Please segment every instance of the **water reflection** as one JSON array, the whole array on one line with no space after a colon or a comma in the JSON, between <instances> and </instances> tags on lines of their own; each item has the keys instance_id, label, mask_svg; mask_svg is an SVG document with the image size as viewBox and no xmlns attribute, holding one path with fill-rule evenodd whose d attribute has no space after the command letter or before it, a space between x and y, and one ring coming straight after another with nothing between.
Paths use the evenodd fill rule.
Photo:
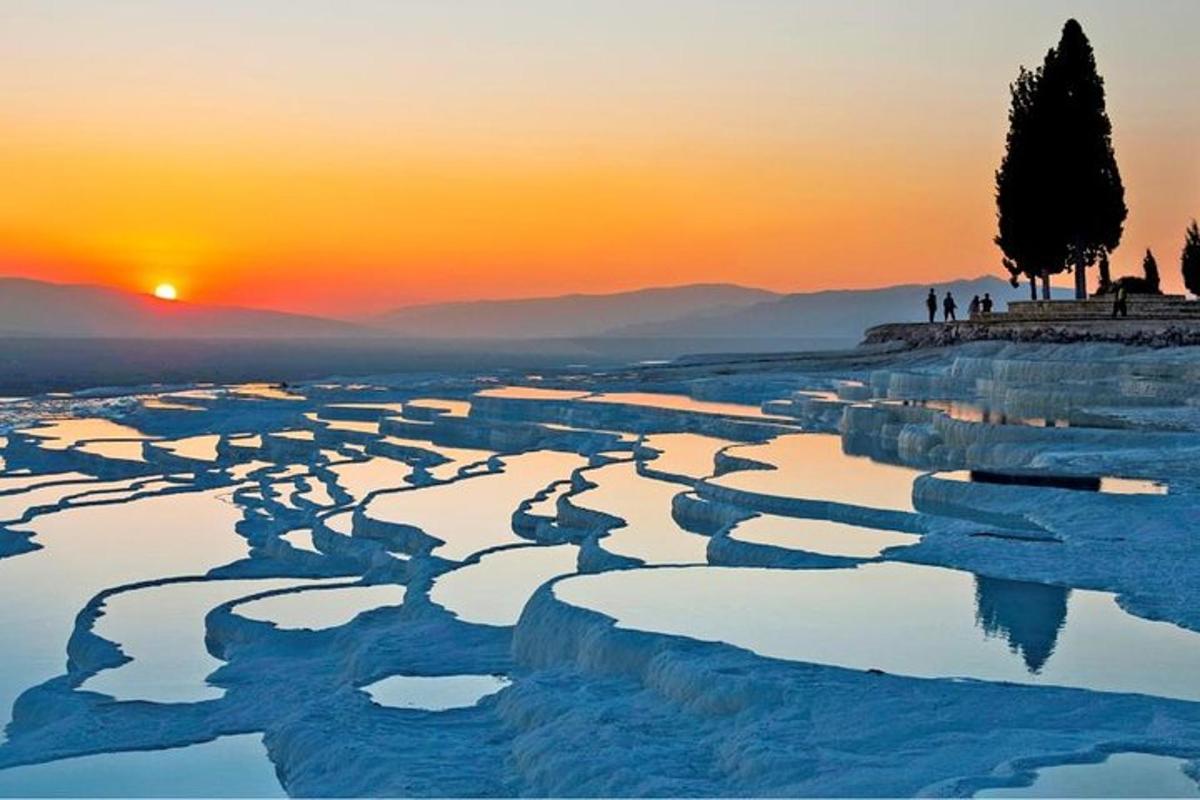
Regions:
<instances>
[{"instance_id":1,"label":"water reflection","mask_svg":"<svg viewBox=\"0 0 1200 800\"><path fill-rule=\"evenodd\" d=\"M462 674L443 676L416 676L394 675L364 687L374 702L382 706L437 711L474 706L485 697L492 695L509 685L511 681L502 675L489 675Z\"/></svg>"},{"instance_id":2,"label":"water reflection","mask_svg":"<svg viewBox=\"0 0 1200 800\"><path fill-rule=\"evenodd\" d=\"M1158 481L1110 476L1060 475L1040 473L1012 473L983 470L957 470L935 473L936 478L965 482L1064 489L1112 494L1139 494L1164 495L1169 492L1169 485Z\"/></svg>"},{"instance_id":3,"label":"water reflection","mask_svg":"<svg viewBox=\"0 0 1200 800\"><path fill-rule=\"evenodd\" d=\"M850 569L788 571L751 568L673 567L621 571L568 578L554 585L554 594L568 604L595 610L615 619L620 627L727 643L770 657L920 677L968 677L982 680L1062 686L1200 700L1200 686L1194 678L1200 668L1200 635L1174 625L1137 618L1121 610L1112 594L1076 589L1066 597L1067 621L1059 628L1052 656L1046 655L1046 622L1026 623L1024 616L1045 619L1060 607L1044 593L1029 601L1015 596L1034 587L1023 583L987 599L989 620L1013 630L1020 652L981 627L974 576L962 571L883 561ZM1038 672L1028 668L1044 656Z\"/></svg>"},{"instance_id":4,"label":"water reflection","mask_svg":"<svg viewBox=\"0 0 1200 800\"><path fill-rule=\"evenodd\" d=\"M984 790L976 794L977 798L1023 797L1029 798L1150 797L1200 797L1200 786L1183 771L1187 761L1178 758L1142 753L1115 753L1100 763L1059 765L1038 770L1036 779L1030 786Z\"/></svg>"},{"instance_id":5,"label":"water reflection","mask_svg":"<svg viewBox=\"0 0 1200 800\"><path fill-rule=\"evenodd\" d=\"M136 752L104 753L9 769L0 771L0 796L25 797L285 797L259 733L220 737L213 741L184 747Z\"/></svg>"},{"instance_id":6,"label":"water reflection","mask_svg":"<svg viewBox=\"0 0 1200 800\"><path fill-rule=\"evenodd\" d=\"M1006 639L1012 652L1021 654L1029 671L1038 674L1054 651L1058 636L1066 621L1069 589L1050 585L977 576L976 581L976 620L986 635Z\"/></svg>"},{"instance_id":7,"label":"water reflection","mask_svg":"<svg viewBox=\"0 0 1200 800\"><path fill-rule=\"evenodd\" d=\"M582 398L582 402L593 402L653 407L702 414L779 420L793 422L790 418L763 412L761 408L754 405L726 402L698 400L686 395L642 392L604 392Z\"/></svg>"},{"instance_id":8,"label":"water reflection","mask_svg":"<svg viewBox=\"0 0 1200 800\"><path fill-rule=\"evenodd\" d=\"M885 510L912 512L912 484L920 471L872 461L864 457L846 454L840 435L801 433L781 436L766 444L731 447L728 454L770 464L774 469L731 472L709 482L716 485L780 497L827 501Z\"/></svg>"},{"instance_id":9,"label":"water reflection","mask_svg":"<svg viewBox=\"0 0 1200 800\"><path fill-rule=\"evenodd\" d=\"M488 553L477 562L441 575L436 579L430 593L431 600L445 608L465 622L506 627L516 623L528 599L540 585L557 576L575 572L579 550L575 544L563 544L551 546L523 546Z\"/></svg>"}]
</instances>

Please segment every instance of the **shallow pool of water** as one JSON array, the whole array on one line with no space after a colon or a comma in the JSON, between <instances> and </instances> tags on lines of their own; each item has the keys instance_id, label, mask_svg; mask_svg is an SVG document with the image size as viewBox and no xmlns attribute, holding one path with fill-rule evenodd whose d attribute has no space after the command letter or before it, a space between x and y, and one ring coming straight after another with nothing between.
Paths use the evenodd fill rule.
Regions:
<instances>
[{"instance_id":1,"label":"shallow pool of water","mask_svg":"<svg viewBox=\"0 0 1200 800\"><path fill-rule=\"evenodd\" d=\"M310 528L301 528L288 531L279 537L295 548L299 550L320 554L320 550L313 544L312 531Z\"/></svg>"},{"instance_id":2,"label":"shallow pool of water","mask_svg":"<svg viewBox=\"0 0 1200 800\"><path fill-rule=\"evenodd\" d=\"M323 589L309 589L270 596L238 604L234 609L235 613L245 618L269 622L283 629L321 629L335 627L348 623L360 614L377 608L401 606L405 595L405 586L393 584L346 586Z\"/></svg>"},{"instance_id":3,"label":"shallow pool of water","mask_svg":"<svg viewBox=\"0 0 1200 800\"><path fill-rule=\"evenodd\" d=\"M432 601L444 607L466 622L507 627L516 623L528 599L538 587L553 577L576 572L578 547L571 544L550 546L529 546L506 549L487 554L476 563L459 568L437 577L430 594Z\"/></svg>"},{"instance_id":4,"label":"shallow pool of water","mask_svg":"<svg viewBox=\"0 0 1200 800\"><path fill-rule=\"evenodd\" d=\"M150 438L135 428L103 418L72 418L50 421L37 427L24 429L20 432L36 437L41 440L39 446L48 450L64 450L85 440L100 439L143 439Z\"/></svg>"},{"instance_id":5,"label":"shallow pool of water","mask_svg":"<svg viewBox=\"0 0 1200 800\"><path fill-rule=\"evenodd\" d=\"M659 452L655 458L646 460L646 466L653 470L690 479L698 479L713 475L715 471L715 458L718 451L735 443L731 441L709 436L691 433L671 433L651 435L645 438L643 445Z\"/></svg>"},{"instance_id":6,"label":"shallow pool of water","mask_svg":"<svg viewBox=\"0 0 1200 800\"><path fill-rule=\"evenodd\" d=\"M597 486L572 497L571 502L576 506L603 512L624 519L627 525L615 529L599 541L602 548L611 553L637 558L649 564L706 563L709 538L680 529L671 516L672 498L686 489L675 483L644 478L638 475L634 463L624 461L586 472L586 479Z\"/></svg>"},{"instance_id":7,"label":"shallow pool of water","mask_svg":"<svg viewBox=\"0 0 1200 800\"><path fill-rule=\"evenodd\" d=\"M0 522L18 520L30 509L37 507L50 507L65 502L72 497L97 492L117 491L128 488L132 481L126 480L103 481L93 480L62 482L56 480L46 480L44 486L42 481L35 482L27 489L13 493L0 495Z\"/></svg>"},{"instance_id":8,"label":"shallow pool of water","mask_svg":"<svg viewBox=\"0 0 1200 800\"><path fill-rule=\"evenodd\" d=\"M463 418L469 415L471 405L470 401L466 400L434 398L418 398L406 402L404 406L408 408L422 409L437 412L439 416Z\"/></svg>"},{"instance_id":9,"label":"shallow pool of water","mask_svg":"<svg viewBox=\"0 0 1200 800\"><path fill-rule=\"evenodd\" d=\"M737 524L730 532L730 538L751 543L821 554L862 558L871 558L879 555L886 549L914 544L920 540L919 535L865 527L826 520L761 515Z\"/></svg>"},{"instance_id":10,"label":"shallow pool of water","mask_svg":"<svg viewBox=\"0 0 1200 800\"><path fill-rule=\"evenodd\" d=\"M197 575L248 555L247 541L233 531L241 515L237 508L219 499L225 489L141 499L119 504L74 508L37 518L27 526L43 549L0 561L0 654L0 727L8 723L12 705L19 692L65 671L67 643L79 611L101 590L136 582L179 575Z\"/></svg>"},{"instance_id":11,"label":"shallow pool of water","mask_svg":"<svg viewBox=\"0 0 1200 800\"><path fill-rule=\"evenodd\" d=\"M101 671L84 682L81 688L109 695L118 700L140 700L163 703L195 702L220 697L225 690L208 684L205 678L223 663L209 654L205 646L205 615L215 607L239 597L270 590L313 583L304 579L227 580L175 583L119 593L106 599L103 610L93 629L96 634L119 645L123 653L134 660L116 667Z\"/></svg>"},{"instance_id":12,"label":"shallow pool of water","mask_svg":"<svg viewBox=\"0 0 1200 800\"><path fill-rule=\"evenodd\" d=\"M414 471L410 465L394 459L382 457L371 457L363 461L332 465L327 469L335 475L338 485L355 499L361 501L371 492L383 489L403 487L407 485L406 480Z\"/></svg>"},{"instance_id":13,"label":"shallow pool of water","mask_svg":"<svg viewBox=\"0 0 1200 800\"><path fill-rule=\"evenodd\" d=\"M433 677L396 675L378 681L363 688L378 705L390 707L437 711L474 706L485 697L496 693L511 683L506 677L497 675L465 675L431 676Z\"/></svg>"},{"instance_id":14,"label":"shallow pool of water","mask_svg":"<svg viewBox=\"0 0 1200 800\"><path fill-rule=\"evenodd\" d=\"M773 496L835 502L869 508L910 512L914 510L912 502L912 484L921 471L875 462L865 457L847 455L843 450L841 437L833 434L787 434L765 444L733 447L729 454L772 465L774 469L737 471L712 479L712 484Z\"/></svg>"},{"instance_id":15,"label":"shallow pool of water","mask_svg":"<svg viewBox=\"0 0 1200 800\"><path fill-rule=\"evenodd\" d=\"M222 737L206 743L170 749L98 754L33 765L0 770L0 796L25 797L285 797L259 733Z\"/></svg>"},{"instance_id":16,"label":"shallow pool of water","mask_svg":"<svg viewBox=\"0 0 1200 800\"><path fill-rule=\"evenodd\" d=\"M1185 760L1171 757L1140 753L1114 753L1100 763L1086 764L1071 764L1047 767L1039 770L1032 785L1023 787L988 789L973 795L978 798L1077 798L1200 797L1200 785L1184 773Z\"/></svg>"},{"instance_id":17,"label":"shallow pool of water","mask_svg":"<svg viewBox=\"0 0 1200 800\"><path fill-rule=\"evenodd\" d=\"M1066 686L1200 700L1200 635L1167 623L1144 620L1122 611L1111 594L979 577L961 571L899 563L874 563L851 569L785 571L748 568L685 567L626 571L575 577L555 585L556 595L566 602L612 616L623 627L725 642L771 657L924 677L965 677L994 681Z\"/></svg>"},{"instance_id":18,"label":"shallow pool of water","mask_svg":"<svg viewBox=\"0 0 1200 800\"><path fill-rule=\"evenodd\" d=\"M477 393L478 397L491 397L515 399L548 400L576 400L588 396L590 392L577 390L521 386L504 386L484 390Z\"/></svg>"},{"instance_id":19,"label":"shallow pool of water","mask_svg":"<svg viewBox=\"0 0 1200 800\"><path fill-rule=\"evenodd\" d=\"M100 440L86 442L78 446L78 452L97 455L109 459L121 461L144 462L143 445L141 440Z\"/></svg>"},{"instance_id":20,"label":"shallow pool of water","mask_svg":"<svg viewBox=\"0 0 1200 800\"><path fill-rule=\"evenodd\" d=\"M407 523L442 541L433 551L434 555L453 560L462 560L474 553L499 546L525 542L512 531L512 516L522 501L530 498L556 481L567 478L573 470L586 464L584 457L569 453L540 451L504 458L504 471L461 479L450 483L378 496L365 509L367 516L377 520Z\"/></svg>"},{"instance_id":21,"label":"shallow pool of water","mask_svg":"<svg viewBox=\"0 0 1200 800\"><path fill-rule=\"evenodd\" d=\"M584 397L581 401L652 407L703 414L767 419L793 423L791 419L763 412L761 408L755 405L703 400L698 400L686 395L639 392L605 392Z\"/></svg>"},{"instance_id":22,"label":"shallow pool of water","mask_svg":"<svg viewBox=\"0 0 1200 800\"><path fill-rule=\"evenodd\" d=\"M154 446L159 447L182 458L201 461L215 461L218 457L217 446L220 439L220 435L210 434L205 434L169 441L156 442Z\"/></svg>"}]
</instances>

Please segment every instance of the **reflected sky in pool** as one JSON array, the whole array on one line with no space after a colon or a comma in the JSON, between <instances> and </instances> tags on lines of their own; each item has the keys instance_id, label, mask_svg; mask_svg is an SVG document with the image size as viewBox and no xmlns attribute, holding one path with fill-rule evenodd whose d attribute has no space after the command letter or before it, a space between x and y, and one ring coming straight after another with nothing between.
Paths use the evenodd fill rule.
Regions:
<instances>
[{"instance_id":1,"label":"reflected sky in pool","mask_svg":"<svg viewBox=\"0 0 1200 800\"><path fill-rule=\"evenodd\" d=\"M1100 763L1059 765L1040 769L1033 784L1025 787L1003 788L984 790L974 795L978 798L1077 798L1200 797L1200 785L1184 773L1185 759L1141 753L1114 753Z\"/></svg>"},{"instance_id":2,"label":"reflected sky in pool","mask_svg":"<svg viewBox=\"0 0 1200 800\"><path fill-rule=\"evenodd\" d=\"M785 517L765 514L738 523L730 532L730 538L739 541L828 555L867 558L878 556L888 548L914 544L921 539L918 535L865 527L826 520Z\"/></svg>"},{"instance_id":3,"label":"reflected sky in pool","mask_svg":"<svg viewBox=\"0 0 1200 800\"><path fill-rule=\"evenodd\" d=\"M1170 624L1140 619L1124 612L1109 593L1049 588L1011 582L979 584L971 573L900 563L874 563L851 569L785 571L747 568L681 567L628 571L573 577L555 585L555 594L565 602L604 613L624 627L726 642L766 656L923 677L960 677L1131 692L1200 701L1200 635Z\"/></svg>"},{"instance_id":4,"label":"reflected sky in pool","mask_svg":"<svg viewBox=\"0 0 1200 800\"><path fill-rule=\"evenodd\" d=\"M686 489L674 483L643 478L638 475L634 462L622 462L587 471L585 479L598 485L571 498L571 502L577 506L607 513L625 519L626 526L614 529L600 540L600 546L608 552L633 557L652 564L707 563L708 537L682 530L674 521L671 514L672 498Z\"/></svg>"},{"instance_id":5,"label":"reflected sky in pool","mask_svg":"<svg viewBox=\"0 0 1200 800\"><path fill-rule=\"evenodd\" d=\"M511 682L505 677L496 675L469 675L430 676L412 676L398 675L385 678L362 688L371 696L373 701L382 706L436 711L474 706L482 699L501 690Z\"/></svg>"},{"instance_id":6,"label":"reflected sky in pool","mask_svg":"<svg viewBox=\"0 0 1200 800\"><path fill-rule=\"evenodd\" d=\"M734 443L728 440L692 433L671 433L646 436L643 445L660 452L656 458L646 460L646 465L652 470L694 479L711 476L715 471L715 459L717 451Z\"/></svg>"},{"instance_id":7,"label":"reflected sky in pool","mask_svg":"<svg viewBox=\"0 0 1200 800\"><path fill-rule=\"evenodd\" d=\"M23 690L65 671L66 645L79 611L103 589L173 575L194 575L247 556L247 541L233 531L241 512L219 497L226 489L140 499L123 504L74 508L39 518L27 526L45 548L1 561L4 577L0 583L0 652L6 654L0 662L0 726L7 724L14 699Z\"/></svg>"},{"instance_id":8,"label":"reflected sky in pool","mask_svg":"<svg viewBox=\"0 0 1200 800\"><path fill-rule=\"evenodd\" d=\"M765 444L740 446L729 449L728 454L770 464L776 469L736 471L713 479L712 484L777 496L829 501L885 510L913 511L912 484L921 471L874 462L865 457L847 455L843 452L842 439L838 435L809 433L785 435Z\"/></svg>"},{"instance_id":9,"label":"reflected sky in pool","mask_svg":"<svg viewBox=\"0 0 1200 800\"><path fill-rule=\"evenodd\" d=\"M185 747L160 750L109 753L79 757L0 771L0 796L23 797L285 797L259 734L241 734Z\"/></svg>"},{"instance_id":10,"label":"reflected sky in pool","mask_svg":"<svg viewBox=\"0 0 1200 800\"><path fill-rule=\"evenodd\" d=\"M324 589L312 589L274 595L236 605L233 612L245 618L268 622L285 629L319 629L335 627L348 623L360 614L380 607L396 607L402 605L406 587L393 584L346 586Z\"/></svg>"},{"instance_id":11,"label":"reflected sky in pool","mask_svg":"<svg viewBox=\"0 0 1200 800\"><path fill-rule=\"evenodd\" d=\"M100 672L84 682L81 688L109 695L119 700L142 700L164 703L192 702L220 697L224 690L206 683L205 678L223 663L209 654L205 646L205 617L210 610L223 603L250 594L309 583L300 579L280 579L209 581L176 583L119 593L106 599L103 613L92 630L101 637L118 644L133 661Z\"/></svg>"},{"instance_id":12,"label":"reflected sky in pool","mask_svg":"<svg viewBox=\"0 0 1200 800\"><path fill-rule=\"evenodd\" d=\"M430 593L430 598L466 622L498 626L515 625L528 599L539 586L554 577L575 572L579 548L571 544L550 546L528 546L505 549L486 554L477 563L456 569L437 578Z\"/></svg>"},{"instance_id":13,"label":"reflected sky in pool","mask_svg":"<svg viewBox=\"0 0 1200 800\"><path fill-rule=\"evenodd\" d=\"M676 410L702 414L769 419L794 423L793 419L765 413L756 405L694 399L688 395L640 392L605 392L584 397L583 402L617 403L622 404Z\"/></svg>"},{"instance_id":14,"label":"reflected sky in pool","mask_svg":"<svg viewBox=\"0 0 1200 800\"><path fill-rule=\"evenodd\" d=\"M556 481L568 477L574 469L586 465L586 460L578 454L540 451L504 458L504 472L476 476L440 485L379 496L366 507L366 515L374 519L407 523L444 542L433 550L434 555L453 560L462 560L474 553L498 546L525 542L512 531L512 515L519 505Z\"/></svg>"}]
</instances>

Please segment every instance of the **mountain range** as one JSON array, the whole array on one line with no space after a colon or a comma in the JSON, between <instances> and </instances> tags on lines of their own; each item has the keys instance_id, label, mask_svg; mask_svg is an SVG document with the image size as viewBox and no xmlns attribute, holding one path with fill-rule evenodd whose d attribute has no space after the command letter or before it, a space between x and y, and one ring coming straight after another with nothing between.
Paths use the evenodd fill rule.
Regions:
<instances>
[{"instance_id":1,"label":"mountain range","mask_svg":"<svg viewBox=\"0 0 1200 800\"><path fill-rule=\"evenodd\" d=\"M380 315L349 321L280 312L169 301L100 286L56 284L20 278L0 278L0 336L148 338L387 338L440 340L669 339L696 342L696 350L705 350L707 341L828 339L841 345L857 341L865 327L888 321L913 321L923 319L926 284L911 284L875 289L786 294L728 284L699 284L616 293L450 303L405 307ZM1000 311L1006 301L1023 296L1006 282L993 276L933 285L940 295L949 288L957 298L962 316L972 295L990 291Z\"/></svg>"},{"instance_id":2,"label":"mountain range","mask_svg":"<svg viewBox=\"0 0 1200 800\"><path fill-rule=\"evenodd\" d=\"M364 332L363 328L346 322L291 313L160 300L155 297L96 285L58 284L20 278L0 278L0 336L151 338L194 338L213 337L268 338L345 336Z\"/></svg>"}]
</instances>

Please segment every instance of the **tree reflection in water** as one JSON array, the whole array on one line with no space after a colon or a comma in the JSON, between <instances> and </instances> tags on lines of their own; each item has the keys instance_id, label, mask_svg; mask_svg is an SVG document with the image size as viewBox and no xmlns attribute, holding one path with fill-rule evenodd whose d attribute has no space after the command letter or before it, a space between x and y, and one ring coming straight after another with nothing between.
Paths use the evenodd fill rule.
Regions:
<instances>
[{"instance_id":1,"label":"tree reflection in water","mask_svg":"<svg viewBox=\"0 0 1200 800\"><path fill-rule=\"evenodd\" d=\"M1043 584L986 577L976 575L976 622L987 635L1006 638L1012 651L1021 653L1029 672L1038 674L1054 651L1059 633L1065 623L1070 589Z\"/></svg>"}]
</instances>

